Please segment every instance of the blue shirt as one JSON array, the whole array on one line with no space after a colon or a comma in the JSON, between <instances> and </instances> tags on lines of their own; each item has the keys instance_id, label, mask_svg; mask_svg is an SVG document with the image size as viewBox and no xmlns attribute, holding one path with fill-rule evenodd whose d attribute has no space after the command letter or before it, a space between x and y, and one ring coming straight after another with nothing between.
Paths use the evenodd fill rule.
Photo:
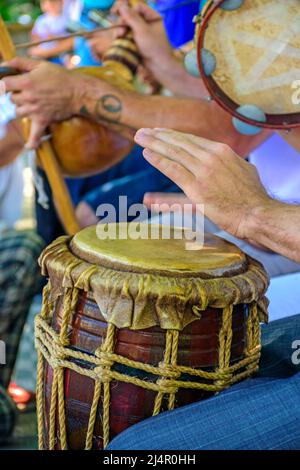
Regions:
<instances>
[{"instance_id":1,"label":"blue shirt","mask_svg":"<svg viewBox=\"0 0 300 470\"><path fill-rule=\"evenodd\" d=\"M164 23L170 41L173 47L177 48L190 41L194 38L195 26L193 22L193 17L199 13L199 2L197 1L186 4L187 5L178 6L178 8L173 8L175 7L183 2L183 0L158 0L153 6L164 18Z\"/></svg>"}]
</instances>

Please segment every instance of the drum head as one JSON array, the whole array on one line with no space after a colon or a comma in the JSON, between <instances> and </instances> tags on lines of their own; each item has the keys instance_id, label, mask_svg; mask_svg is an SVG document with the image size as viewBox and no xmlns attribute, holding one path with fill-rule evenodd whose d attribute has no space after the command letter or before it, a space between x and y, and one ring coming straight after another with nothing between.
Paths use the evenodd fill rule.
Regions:
<instances>
[{"instance_id":1,"label":"drum head","mask_svg":"<svg viewBox=\"0 0 300 470\"><path fill-rule=\"evenodd\" d=\"M201 25L198 41L198 60L204 81L212 96L228 111L236 117L251 124L260 122L260 127L281 128L295 127L300 125L300 99L297 98L295 89L300 86L300 0L224 0L210 8ZM254 116L241 117L237 109L242 106L251 107L261 112L265 119L259 119Z\"/></svg>"},{"instance_id":2,"label":"drum head","mask_svg":"<svg viewBox=\"0 0 300 470\"><path fill-rule=\"evenodd\" d=\"M170 239L151 239L151 226L147 224L140 224L145 227L149 237L148 239L132 239L128 233L128 224L115 225L109 224L107 225L117 229L115 239L98 239L97 234L97 227L90 227L83 230L74 237L71 244L71 250L76 256L85 261L117 270L132 272L167 274L171 276L191 275L215 277L234 274L242 272L247 265L246 257L239 248L213 235L205 235L204 246L196 251L187 249L187 241L181 229L166 228L166 235L170 230ZM161 227L155 226L161 232Z\"/></svg>"}]
</instances>

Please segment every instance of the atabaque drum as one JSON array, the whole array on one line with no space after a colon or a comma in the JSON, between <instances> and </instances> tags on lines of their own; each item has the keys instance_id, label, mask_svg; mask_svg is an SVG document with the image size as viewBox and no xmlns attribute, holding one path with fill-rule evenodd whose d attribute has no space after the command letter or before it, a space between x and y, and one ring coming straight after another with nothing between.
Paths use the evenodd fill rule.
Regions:
<instances>
[{"instance_id":1,"label":"atabaque drum","mask_svg":"<svg viewBox=\"0 0 300 470\"><path fill-rule=\"evenodd\" d=\"M260 322L267 320L267 302L265 295L268 284L268 278L261 264L247 256L235 246L212 235L206 235L205 242L196 249L189 250L180 229L170 229L169 237L134 237L130 231L130 224L108 224L108 236L100 238L96 227L88 227L72 238L61 237L45 250L40 259L43 273L50 280L44 292L42 313L36 318L36 344L39 358L38 368L37 406L39 430L39 447L45 449L104 449L110 440L130 426L158 413L205 399L250 376L257 370L260 354Z\"/></svg>"},{"instance_id":2,"label":"atabaque drum","mask_svg":"<svg viewBox=\"0 0 300 470\"><path fill-rule=\"evenodd\" d=\"M201 75L211 95L220 105L234 116L234 124L243 133L255 133L256 128L287 129L300 126L300 101L298 96L300 69L300 0L229 0L213 1L209 0L201 16L197 37L198 58ZM252 127L243 126L240 122L252 124Z\"/></svg>"}]
</instances>

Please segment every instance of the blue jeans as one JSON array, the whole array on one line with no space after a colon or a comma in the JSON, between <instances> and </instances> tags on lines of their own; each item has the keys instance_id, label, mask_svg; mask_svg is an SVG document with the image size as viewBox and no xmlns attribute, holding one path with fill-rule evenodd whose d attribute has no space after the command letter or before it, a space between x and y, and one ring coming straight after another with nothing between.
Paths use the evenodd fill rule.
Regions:
<instances>
[{"instance_id":1,"label":"blue jeans","mask_svg":"<svg viewBox=\"0 0 300 470\"><path fill-rule=\"evenodd\" d=\"M294 341L298 341L298 348L300 348L300 315L276 321L263 328L263 348L259 374L255 378L247 380L210 399L168 412L142 422L130 428L115 438L108 446L108 450L276 450L300 450L300 353L292 348Z\"/></svg>"}]
</instances>

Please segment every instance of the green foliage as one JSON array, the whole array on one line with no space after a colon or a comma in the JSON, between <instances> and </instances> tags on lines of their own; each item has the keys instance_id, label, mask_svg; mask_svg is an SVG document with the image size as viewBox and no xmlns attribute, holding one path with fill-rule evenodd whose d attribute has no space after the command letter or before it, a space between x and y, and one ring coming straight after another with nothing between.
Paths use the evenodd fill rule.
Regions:
<instances>
[{"instance_id":1,"label":"green foliage","mask_svg":"<svg viewBox=\"0 0 300 470\"><path fill-rule=\"evenodd\" d=\"M27 1L29 0L0 0L0 12L3 17L5 21L16 23L20 22L21 23L25 24L36 19L36 18L40 13L39 4L38 0Z\"/></svg>"}]
</instances>

